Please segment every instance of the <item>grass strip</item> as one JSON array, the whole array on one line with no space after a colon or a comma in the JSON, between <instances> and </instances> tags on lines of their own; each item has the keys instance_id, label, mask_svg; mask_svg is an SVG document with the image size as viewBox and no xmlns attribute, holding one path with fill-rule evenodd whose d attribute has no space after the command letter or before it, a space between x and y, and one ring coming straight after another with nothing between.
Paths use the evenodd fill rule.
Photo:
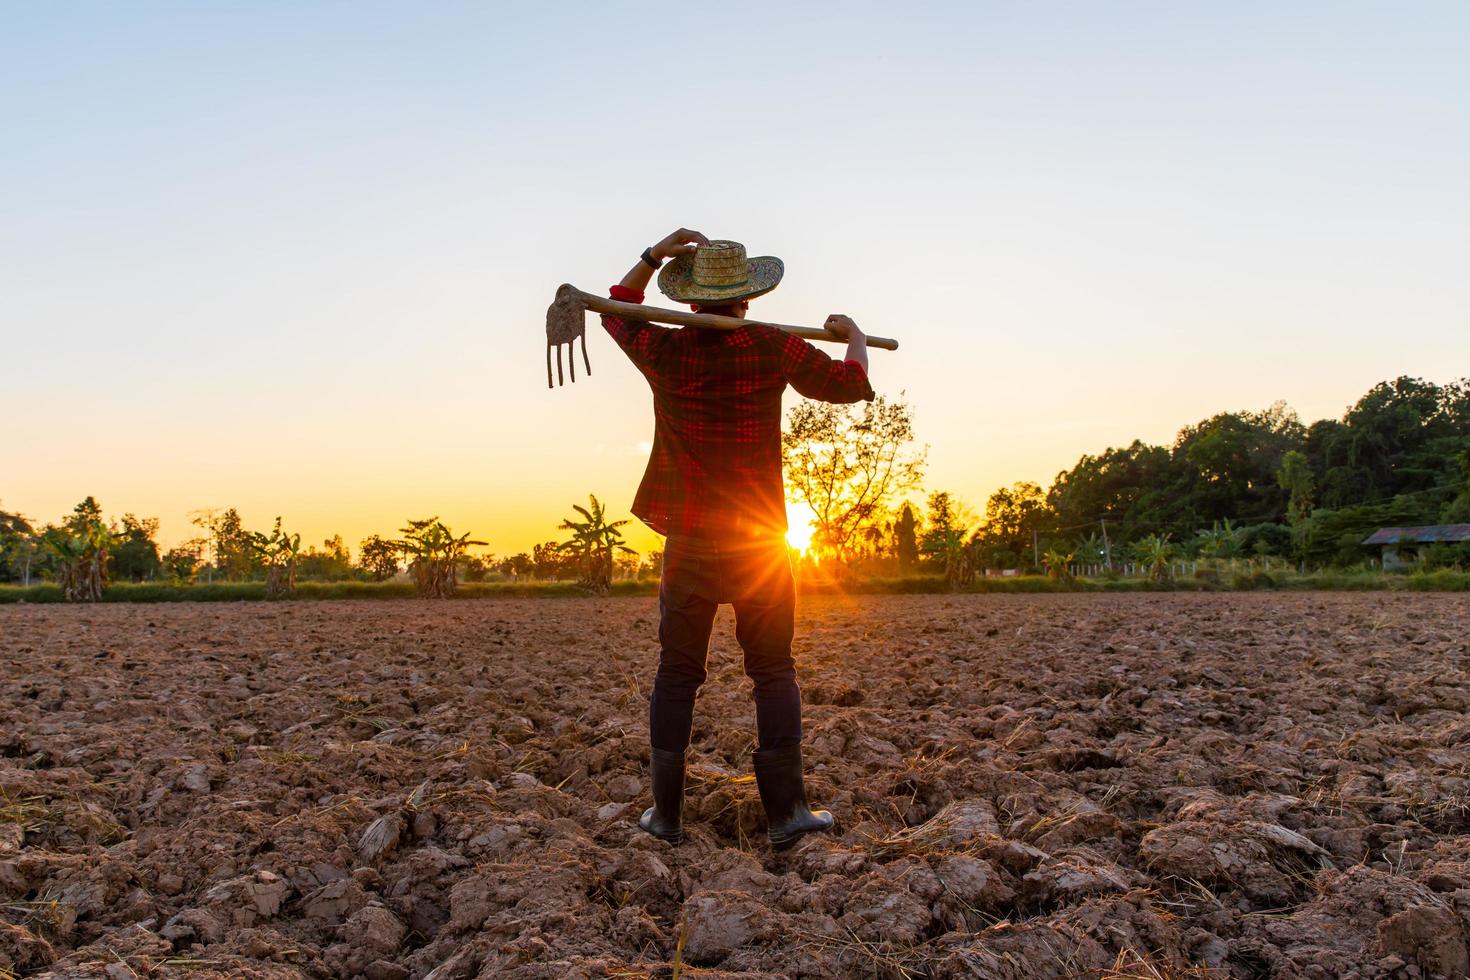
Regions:
<instances>
[{"instance_id":1,"label":"grass strip","mask_svg":"<svg viewBox=\"0 0 1470 980\"><path fill-rule=\"evenodd\" d=\"M1092 578L1058 581L1042 576L980 578L955 594L1016 594L1122 592L1349 591L1470 592L1470 572L1442 569L1401 574L1360 571L1324 571L1305 574L1256 572L1225 578L1183 578L1158 582L1142 577ZM109 584L102 602L222 602L267 601L264 582L170 584L146 582ZM943 594L949 591L941 576L923 575L898 578L874 578L845 581L802 581L799 588L806 595L879 594ZM415 597L414 584L402 581L377 582L299 582L293 599L298 601L405 599ZM572 582L482 582L460 584L454 598L560 598L587 597L587 592ZM27 586L0 585L0 603L62 603L62 591L52 583ZM656 580L614 582L611 596L656 596L659 586Z\"/></svg>"}]
</instances>

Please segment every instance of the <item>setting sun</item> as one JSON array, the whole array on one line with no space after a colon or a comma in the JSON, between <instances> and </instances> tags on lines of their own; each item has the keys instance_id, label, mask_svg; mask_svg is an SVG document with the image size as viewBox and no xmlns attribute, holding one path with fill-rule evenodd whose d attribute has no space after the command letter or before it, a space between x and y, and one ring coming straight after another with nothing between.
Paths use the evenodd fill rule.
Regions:
<instances>
[{"instance_id":1,"label":"setting sun","mask_svg":"<svg viewBox=\"0 0 1470 980\"><path fill-rule=\"evenodd\" d=\"M788 525L786 540L789 546L804 554L809 551L815 529L815 513L810 506L804 503L787 501L786 510Z\"/></svg>"}]
</instances>

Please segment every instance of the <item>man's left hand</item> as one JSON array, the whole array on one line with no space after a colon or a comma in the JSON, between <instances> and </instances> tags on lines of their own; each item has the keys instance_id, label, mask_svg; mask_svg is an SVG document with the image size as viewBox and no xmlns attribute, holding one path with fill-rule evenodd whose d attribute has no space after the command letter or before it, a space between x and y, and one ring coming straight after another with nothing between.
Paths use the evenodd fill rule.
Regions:
<instances>
[{"instance_id":1,"label":"man's left hand","mask_svg":"<svg viewBox=\"0 0 1470 980\"><path fill-rule=\"evenodd\" d=\"M651 248L651 255L660 261L680 255L691 254L697 247L710 245L707 237L698 231L681 228L666 237Z\"/></svg>"}]
</instances>

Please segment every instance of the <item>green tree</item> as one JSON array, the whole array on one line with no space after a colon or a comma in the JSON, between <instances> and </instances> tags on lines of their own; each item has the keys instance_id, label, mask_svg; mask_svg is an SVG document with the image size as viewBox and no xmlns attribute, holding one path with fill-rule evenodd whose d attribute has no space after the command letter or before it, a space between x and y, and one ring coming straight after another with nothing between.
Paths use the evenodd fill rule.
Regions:
<instances>
[{"instance_id":1,"label":"green tree","mask_svg":"<svg viewBox=\"0 0 1470 980\"><path fill-rule=\"evenodd\" d=\"M353 578L353 568L350 552L339 534L325 540L321 548L311 546L299 556L297 570L298 577L305 580L330 581L339 581Z\"/></svg>"},{"instance_id":2,"label":"green tree","mask_svg":"<svg viewBox=\"0 0 1470 980\"><path fill-rule=\"evenodd\" d=\"M400 569L399 560L404 548L399 541L385 539L377 535L372 535L360 541L359 552L359 567L372 581L384 581L397 575Z\"/></svg>"},{"instance_id":3,"label":"green tree","mask_svg":"<svg viewBox=\"0 0 1470 980\"><path fill-rule=\"evenodd\" d=\"M1420 497L1399 497L1385 503L1316 511L1302 527L1301 554L1306 561L1316 565L1351 565L1368 559L1372 554L1360 544L1364 538L1383 527L1413 526L1433 523L1424 498Z\"/></svg>"},{"instance_id":4,"label":"green tree","mask_svg":"<svg viewBox=\"0 0 1470 980\"><path fill-rule=\"evenodd\" d=\"M1242 526L1238 531L1240 539L1239 550L1241 554L1260 556L1276 556L1286 558L1299 554L1300 550L1297 544L1303 525L1299 525L1295 530L1277 523L1263 522L1257 524Z\"/></svg>"},{"instance_id":5,"label":"green tree","mask_svg":"<svg viewBox=\"0 0 1470 980\"><path fill-rule=\"evenodd\" d=\"M901 399L890 402L881 396L861 406L802 401L790 411L782 438L782 458L788 495L792 501L806 504L814 514L813 547L826 556L848 565L861 553L866 531L881 522L892 500L916 486L921 478L925 453L911 448L914 437L911 407Z\"/></svg>"},{"instance_id":6,"label":"green tree","mask_svg":"<svg viewBox=\"0 0 1470 980\"><path fill-rule=\"evenodd\" d=\"M203 555L207 546L206 539L197 537L188 540L168 550L161 559L162 568L174 582L182 584L191 581L203 563Z\"/></svg>"},{"instance_id":7,"label":"green tree","mask_svg":"<svg viewBox=\"0 0 1470 980\"><path fill-rule=\"evenodd\" d=\"M162 563L156 540L159 522L156 518L139 518L128 512L121 518L121 526L111 528L114 541L110 571L115 578L137 582L156 578L162 571Z\"/></svg>"},{"instance_id":8,"label":"green tree","mask_svg":"<svg viewBox=\"0 0 1470 980\"><path fill-rule=\"evenodd\" d=\"M567 555L560 543L552 541L533 546L531 557L531 573L536 580L555 580L560 578L567 565Z\"/></svg>"},{"instance_id":9,"label":"green tree","mask_svg":"<svg viewBox=\"0 0 1470 980\"><path fill-rule=\"evenodd\" d=\"M1457 458L1463 477L1463 487L1457 496L1445 506L1441 516L1442 521L1453 523L1470 523L1470 447L1459 454Z\"/></svg>"},{"instance_id":10,"label":"green tree","mask_svg":"<svg viewBox=\"0 0 1470 980\"><path fill-rule=\"evenodd\" d=\"M29 586L33 566L39 547L37 532L26 518L17 513L11 513L0 510L0 581L19 581Z\"/></svg>"},{"instance_id":11,"label":"green tree","mask_svg":"<svg viewBox=\"0 0 1470 980\"><path fill-rule=\"evenodd\" d=\"M924 529L917 543L918 552L927 560L942 565L954 541L963 541L967 532L960 513L963 505L959 504L948 491L936 491L929 494Z\"/></svg>"},{"instance_id":12,"label":"green tree","mask_svg":"<svg viewBox=\"0 0 1470 980\"><path fill-rule=\"evenodd\" d=\"M1105 519L1117 545L1146 532L1182 532L1227 521L1239 526L1241 554L1297 555L1311 561L1356 562L1366 554L1351 538L1363 522L1389 512L1418 515L1412 523L1470 519L1470 491L1456 504L1467 477L1467 465L1457 462L1470 448L1470 379L1442 386L1403 376L1374 386L1339 419L1320 420L1305 428L1292 410L1280 402L1261 412L1224 412L1181 430L1170 449L1135 441L1129 447L1083 457L1070 471L1060 472L1046 496L1060 526L1079 526Z\"/></svg>"},{"instance_id":13,"label":"green tree","mask_svg":"<svg viewBox=\"0 0 1470 980\"><path fill-rule=\"evenodd\" d=\"M64 525L68 530L78 534L86 534L96 525L103 524L102 508L93 496L89 495L75 506L71 515L65 520Z\"/></svg>"},{"instance_id":14,"label":"green tree","mask_svg":"<svg viewBox=\"0 0 1470 980\"><path fill-rule=\"evenodd\" d=\"M1442 503L1453 495L1459 474L1454 461L1457 454L1470 446L1470 381L1462 380L1443 387L1417 378L1402 377L1375 385L1348 410L1341 421L1321 421L1308 430L1307 451L1320 492L1320 506L1331 509L1378 503L1400 494L1422 494Z\"/></svg>"},{"instance_id":15,"label":"green tree","mask_svg":"<svg viewBox=\"0 0 1470 980\"><path fill-rule=\"evenodd\" d=\"M632 580L637 578L642 566L641 560L637 553L619 555L615 560L615 572L618 577L625 579Z\"/></svg>"},{"instance_id":16,"label":"green tree","mask_svg":"<svg viewBox=\"0 0 1470 980\"><path fill-rule=\"evenodd\" d=\"M1105 519L1125 536L1129 529L1196 527L1229 518L1279 519L1285 512L1285 495L1274 478L1284 454L1301 447L1307 435L1295 413L1279 402L1260 412L1226 412L1180 430L1171 449L1135 442L1123 449L1110 448L1099 456L1084 456L1072 470L1059 474L1046 496L1060 526L1086 525Z\"/></svg>"},{"instance_id":17,"label":"green tree","mask_svg":"<svg viewBox=\"0 0 1470 980\"><path fill-rule=\"evenodd\" d=\"M1173 509L1166 494L1187 477L1166 448L1135 441L1126 448L1110 448L1097 456L1083 456L1072 469L1058 474L1047 494L1047 502L1060 526L1081 526L1107 519L1111 525L1124 527L1157 521Z\"/></svg>"},{"instance_id":18,"label":"green tree","mask_svg":"<svg viewBox=\"0 0 1470 980\"><path fill-rule=\"evenodd\" d=\"M905 502L893 526L894 550L897 560L898 570L901 575L911 574L918 559L917 521L909 504Z\"/></svg>"},{"instance_id":19,"label":"green tree","mask_svg":"<svg viewBox=\"0 0 1470 980\"><path fill-rule=\"evenodd\" d=\"M969 509L945 490L929 494L925 529L918 542L918 550L925 558L943 571L946 585L951 590L970 583L976 571L976 557L970 541L975 520Z\"/></svg>"},{"instance_id":20,"label":"green tree","mask_svg":"<svg viewBox=\"0 0 1470 980\"><path fill-rule=\"evenodd\" d=\"M493 555L487 554L478 556L467 556L463 561L465 581L470 582L484 582L495 567L496 563Z\"/></svg>"},{"instance_id":21,"label":"green tree","mask_svg":"<svg viewBox=\"0 0 1470 980\"><path fill-rule=\"evenodd\" d=\"M1156 516L1200 522L1246 517L1277 520L1284 516L1285 501L1276 477L1286 453L1302 446L1306 433L1296 414L1281 401L1262 412L1226 412L1180 431L1174 450L1176 461L1182 458L1184 478L1172 489L1180 505L1176 513Z\"/></svg>"},{"instance_id":22,"label":"green tree","mask_svg":"<svg viewBox=\"0 0 1470 980\"><path fill-rule=\"evenodd\" d=\"M1043 529L1054 525L1056 517L1049 507L1039 485L1029 481L1021 481L1008 488L999 489L988 498L984 522L977 536L986 561L1004 567L1029 564L1033 556L1033 547Z\"/></svg>"},{"instance_id":23,"label":"green tree","mask_svg":"<svg viewBox=\"0 0 1470 980\"><path fill-rule=\"evenodd\" d=\"M1304 452L1293 450L1286 453L1277 472L1277 482L1288 493L1287 522L1295 526L1310 517L1313 507L1314 480L1309 459Z\"/></svg>"},{"instance_id":24,"label":"green tree","mask_svg":"<svg viewBox=\"0 0 1470 980\"><path fill-rule=\"evenodd\" d=\"M196 511L191 516L192 522L206 532L210 551L209 561L213 570L227 581L242 581L250 579L258 567L251 532L245 529L239 513L233 507L221 512L212 510Z\"/></svg>"},{"instance_id":25,"label":"green tree","mask_svg":"<svg viewBox=\"0 0 1470 980\"><path fill-rule=\"evenodd\" d=\"M503 574L511 575L518 579L525 576L531 575L534 567L532 556L525 552L521 552L504 559L501 563L501 570Z\"/></svg>"}]
</instances>

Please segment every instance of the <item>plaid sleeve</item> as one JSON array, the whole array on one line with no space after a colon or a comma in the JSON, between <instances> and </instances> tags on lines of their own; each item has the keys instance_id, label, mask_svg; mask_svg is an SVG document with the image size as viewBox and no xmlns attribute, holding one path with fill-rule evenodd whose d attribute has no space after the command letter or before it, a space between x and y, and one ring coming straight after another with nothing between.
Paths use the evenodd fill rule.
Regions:
<instances>
[{"instance_id":1,"label":"plaid sleeve","mask_svg":"<svg viewBox=\"0 0 1470 980\"><path fill-rule=\"evenodd\" d=\"M794 335L773 331L776 335L773 339L778 346L783 374L790 385L805 397L826 402L849 403L874 400L875 394L864 369L854 360L837 361L808 342Z\"/></svg>"},{"instance_id":2,"label":"plaid sleeve","mask_svg":"<svg viewBox=\"0 0 1470 980\"><path fill-rule=\"evenodd\" d=\"M626 320L610 314L603 314L601 318L604 328L640 370L652 365L660 348L668 335L668 331L641 320ZM618 301L641 304L645 293L615 284L609 291L610 298Z\"/></svg>"}]
</instances>

